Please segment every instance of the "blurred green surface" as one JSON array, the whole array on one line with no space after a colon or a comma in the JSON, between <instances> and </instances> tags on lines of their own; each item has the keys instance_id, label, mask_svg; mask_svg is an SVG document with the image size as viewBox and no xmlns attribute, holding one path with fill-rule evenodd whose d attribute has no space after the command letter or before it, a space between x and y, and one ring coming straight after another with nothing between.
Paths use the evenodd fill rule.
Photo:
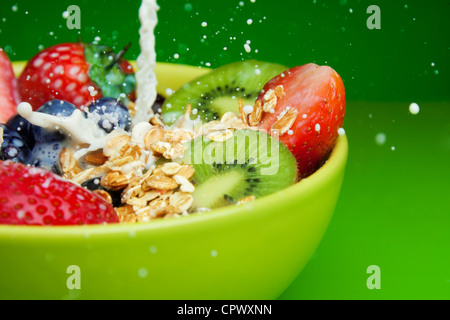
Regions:
<instances>
[{"instance_id":1,"label":"blurred green surface","mask_svg":"<svg viewBox=\"0 0 450 320\"><path fill-rule=\"evenodd\" d=\"M450 27L450 5L448 1L363 1L341 0L331 1L257 0L253 1L160 0L159 24L157 28L157 60L214 67L245 58L254 58L292 66L312 62L331 65L343 77L348 99L345 127L349 139L350 151L346 174L340 200L329 228L315 255L304 271L280 298L285 299L346 299L350 298L373 299L450 299L450 194L448 161L450 157ZM113 46L117 51L129 42L133 44L126 58L135 59L139 53L137 12L141 1L123 0L80 1L72 0L51 1L1 0L0 5L0 44L13 60L28 60L40 49L60 42L81 40L89 42L99 37L100 43ZM80 5L82 30L68 30L63 13L71 3ZM368 5L379 5L381 12L381 30L369 30L366 25ZM381 289L368 290L366 268L371 265L379 265L381 272ZM412 101L419 104L420 112L413 116L407 109ZM376 143L376 135L386 138L384 144ZM249 54L243 48L248 40L252 49Z\"/></svg>"},{"instance_id":2,"label":"blurred green surface","mask_svg":"<svg viewBox=\"0 0 450 320\"><path fill-rule=\"evenodd\" d=\"M449 167L450 149L450 102L422 102L419 115L411 115L408 110L409 103L349 102L345 128L349 141L349 155L344 183L334 216L318 250L300 276L283 295L281 299L450 299L450 188L448 184L450 173ZM380 267L381 289L367 289L366 282L369 276L366 269L372 264ZM378 134L385 134L385 144L378 144L375 140Z\"/></svg>"}]
</instances>

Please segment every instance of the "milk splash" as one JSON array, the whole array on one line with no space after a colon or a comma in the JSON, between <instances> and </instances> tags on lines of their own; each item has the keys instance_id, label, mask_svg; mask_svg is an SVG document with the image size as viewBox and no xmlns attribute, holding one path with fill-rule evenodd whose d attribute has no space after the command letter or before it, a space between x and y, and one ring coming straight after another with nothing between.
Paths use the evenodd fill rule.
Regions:
<instances>
[{"instance_id":1,"label":"milk splash","mask_svg":"<svg viewBox=\"0 0 450 320\"><path fill-rule=\"evenodd\" d=\"M152 108L151 108L156 99L157 95L156 87L157 81L156 76L154 71L156 63L155 40L154 29L157 23L157 12L159 8L155 0L143 0L139 12L139 18L141 23L141 27L139 31L140 35L140 44L141 52L137 60L137 70L136 75L137 87L136 114L132 121L133 125L143 121L148 122L153 113Z\"/></svg>"},{"instance_id":2,"label":"milk splash","mask_svg":"<svg viewBox=\"0 0 450 320\"><path fill-rule=\"evenodd\" d=\"M26 102L22 102L17 107L18 114L34 125L53 131L59 130L65 133L71 140L74 145L88 145L88 147L81 149L75 153L75 157L79 158L91 151L94 151L103 148L105 142L106 132L101 129L93 118L85 117L85 113L78 109L77 109L69 116L64 117L51 115L33 111L31 105Z\"/></svg>"}]
</instances>

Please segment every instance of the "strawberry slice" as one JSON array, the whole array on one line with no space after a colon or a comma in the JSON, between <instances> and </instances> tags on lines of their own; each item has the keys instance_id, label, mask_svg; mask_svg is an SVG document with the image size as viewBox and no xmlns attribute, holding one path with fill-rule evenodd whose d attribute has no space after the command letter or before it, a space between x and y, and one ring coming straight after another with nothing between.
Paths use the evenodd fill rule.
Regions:
<instances>
[{"instance_id":1,"label":"strawberry slice","mask_svg":"<svg viewBox=\"0 0 450 320\"><path fill-rule=\"evenodd\" d=\"M50 100L58 99L67 101L82 109L103 96L114 98L122 97L125 102L129 102L129 97L133 96L136 84L133 70L127 61L122 57L128 46L117 55L109 47L82 43L63 43L45 49L30 60L19 78L18 85L21 98L31 104L34 111Z\"/></svg>"},{"instance_id":2,"label":"strawberry slice","mask_svg":"<svg viewBox=\"0 0 450 320\"><path fill-rule=\"evenodd\" d=\"M335 70L327 66L320 66L311 63L290 69L272 79L264 86L263 91L257 99L257 104L261 104L266 110L261 119L260 128L270 133L273 128L280 129L279 138L291 151L297 159L301 178L307 177L319 168L327 159L336 142L338 135L338 129L343 126L346 105L345 100L345 89L342 79Z\"/></svg>"},{"instance_id":3,"label":"strawberry slice","mask_svg":"<svg viewBox=\"0 0 450 320\"><path fill-rule=\"evenodd\" d=\"M17 80L14 74L12 66L10 61L8 57L2 48L0 48L0 123L4 123L12 117L17 112L16 107L19 101L17 87Z\"/></svg>"},{"instance_id":4,"label":"strawberry slice","mask_svg":"<svg viewBox=\"0 0 450 320\"><path fill-rule=\"evenodd\" d=\"M59 177L52 173L42 169L27 166L9 161L0 161L0 181L2 181L2 191L0 195L0 224L27 225L75 225L109 223L118 222L118 217L113 207L96 194Z\"/></svg>"}]
</instances>

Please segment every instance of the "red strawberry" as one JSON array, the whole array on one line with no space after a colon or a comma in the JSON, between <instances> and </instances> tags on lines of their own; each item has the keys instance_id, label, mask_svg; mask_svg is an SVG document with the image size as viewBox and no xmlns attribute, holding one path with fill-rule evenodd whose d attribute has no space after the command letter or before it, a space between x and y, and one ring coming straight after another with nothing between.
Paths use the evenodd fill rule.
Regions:
<instances>
[{"instance_id":1,"label":"red strawberry","mask_svg":"<svg viewBox=\"0 0 450 320\"><path fill-rule=\"evenodd\" d=\"M45 103L54 99L64 100L73 104L80 108L86 107L95 100L104 96L114 98L133 96L135 89L135 80L133 70L127 61L122 58L126 48L116 55L109 47L90 44L78 43L63 43L45 49L30 60L19 78L19 90L22 100L30 103L35 111Z\"/></svg>"},{"instance_id":2,"label":"red strawberry","mask_svg":"<svg viewBox=\"0 0 450 320\"><path fill-rule=\"evenodd\" d=\"M0 224L29 225L74 225L108 223L118 222L118 217L112 206L96 194L74 184L42 169L27 166L9 161L0 161L0 180L2 184L2 191L0 195Z\"/></svg>"},{"instance_id":3,"label":"red strawberry","mask_svg":"<svg viewBox=\"0 0 450 320\"><path fill-rule=\"evenodd\" d=\"M7 120L15 114L17 113L16 107L18 102L17 80L14 74L12 66L10 61L8 57L1 47L0 49L0 123L6 123Z\"/></svg>"},{"instance_id":4,"label":"red strawberry","mask_svg":"<svg viewBox=\"0 0 450 320\"><path fill-rule=\"evenodd\" d=\"M290 69L272 79L264 86L263 91L257 99L257 103L266 104L266 111L270 105L268 92L271 88L276 97L271 103L275 103L272 112L265 112L261 121L260 128L270 133L273 125L289 110L291 115L298 114L289 131L280 134L279 138L292 152L297 159L301 178L307 177L320 167L326 160L334 146L338 135L338 129L342 127L345 113L345 91L343 81L336 71L327 66L319 66L312 63Z\"/></svg>"}]
</instances>

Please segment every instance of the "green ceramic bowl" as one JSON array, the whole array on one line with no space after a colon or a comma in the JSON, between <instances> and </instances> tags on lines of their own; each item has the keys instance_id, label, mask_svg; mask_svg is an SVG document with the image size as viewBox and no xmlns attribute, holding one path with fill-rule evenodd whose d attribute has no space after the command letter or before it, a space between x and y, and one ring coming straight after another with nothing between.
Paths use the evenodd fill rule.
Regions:
<instances>
[{"instance_id":1,"label":"green ceramic bowl","mask_svg":"<svg viewBox=\"0 0 450 320\"><path fill-rule=\"evenodd\" d=\"M320 169L308 178L280 192L240 206L232 206L197 215L178 218L156 220L150 223L85 226L43 227L31 226L0 226L0 299L273 299L277 298L299 274L316 249L331 219L339 194L344 174L348 151L347 136L341 136L329 159Z\"/></svg>"}]
</instances>

